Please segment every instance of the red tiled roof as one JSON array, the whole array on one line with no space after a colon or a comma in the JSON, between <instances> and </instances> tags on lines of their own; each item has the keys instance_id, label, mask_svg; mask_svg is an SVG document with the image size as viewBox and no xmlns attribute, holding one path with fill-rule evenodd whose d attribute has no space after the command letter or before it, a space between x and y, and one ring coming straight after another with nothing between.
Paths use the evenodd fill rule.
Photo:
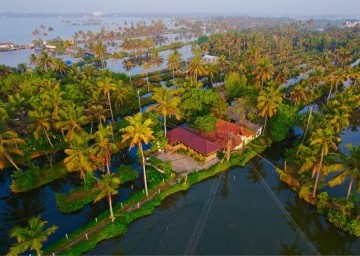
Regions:
<instances>
[{"instance_id":1,"label":"red tiled roof","mask_svg":"<svg viewBox=\"0 0 360 256\"><path fill-rule=\"evenodd\" d=\"M183 144L204 155L208 155L215 152L219 151L222 147L197 134L194 133L182 127L179 127L167 132L166 136L169 144L173 144L174 143L179 142Z\"/></svg>"},{"instance_id":2,"label":"red tiled roof","mask_svg":"<svg viewBox=\"0 0 360 256\"><path fill-rule=\"evenodd\" d=\"M220 145L222 148L226 148L229 138L229 133L233 134L233 138L232 149L233 149L237 146L242 142L240 136L244 136L249 137L255 134L243 127L233 123L225 121L221 119L218 119L217 121L215 130L213 132L201 133L200 134L204 137L213 142L216 144Z\"/></svg>"}]
</instances>

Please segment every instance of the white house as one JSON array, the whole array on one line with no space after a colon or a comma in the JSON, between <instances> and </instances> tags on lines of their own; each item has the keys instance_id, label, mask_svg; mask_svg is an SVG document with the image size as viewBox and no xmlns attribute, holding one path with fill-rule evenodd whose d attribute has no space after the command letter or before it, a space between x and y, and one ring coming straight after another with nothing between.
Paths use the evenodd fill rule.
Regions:
<instances>
[{"instance_id":1,"label":"white house","mask_svg":"<svg viewBox=\"0 0 360 256\"><path fill-rule=\"evenodd\" d=\"M356 26L360 26L360 22L351 22L348 21L344 22L344 27L351 28Z\"/></svg>"},{"instance_id":2,"label":"white house","mask_svg":"<svg viewBox=\"0 0 360 256\"><path fill-rule=\"evenodd\" d=\"M210 55L204 55L202 58L205 64L215 64L217 61L219 57Z\"/></svg>"},{"instance_id":3,"label":"white house","mask_svg":"<svg viewBox=\"0 0 360 256\"><path fill-rule=\"evenodd\" d=\"M0 50L12 50L16 49L13 43L7 42L5 43L0 43Z\"/></svg>"}]
</instances>

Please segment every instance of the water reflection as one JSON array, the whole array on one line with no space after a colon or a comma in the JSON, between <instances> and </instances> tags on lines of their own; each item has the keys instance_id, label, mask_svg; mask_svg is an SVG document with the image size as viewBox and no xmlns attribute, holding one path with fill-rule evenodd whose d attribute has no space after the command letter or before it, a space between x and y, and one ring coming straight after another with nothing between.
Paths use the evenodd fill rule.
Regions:
<instances>
[{"instance_id":1,"label":"water reflection","mask_svg":"<svg viewBox=\"0 0 360 256\"><path fill-rule=\"evenodd\" d=\"M289 245L285 244L281 244L281 250L280 248L281 254L282 255L303 255L303 252L298 247L299 235L298 233L294 241Z\"/></svg>"}]
</instances>

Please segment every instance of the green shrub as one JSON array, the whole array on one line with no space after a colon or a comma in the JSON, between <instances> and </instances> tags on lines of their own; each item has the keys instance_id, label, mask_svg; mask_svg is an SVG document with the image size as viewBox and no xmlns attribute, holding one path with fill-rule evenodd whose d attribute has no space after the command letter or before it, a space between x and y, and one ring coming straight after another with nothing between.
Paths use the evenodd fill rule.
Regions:
<instances>
[{"instance_id":1,"label":"green shrub","mask_svg":"<svg viewBox=\"0 0 360 256\"><path fill-rule=\"evenodd\" d=\"M327 192L323 192L318 195L317 208L319 213L324 214L327 212L328 208L328 203L330 199L330 198Z\"/></svg>"},{"instance_id":2,"label":"green shrub","mask_svg":"<svg viewBox=\"0 0 360 256\"><path fill-rule=\"evenodd\" d=\"M36 164L31 163L28 169L24 171L20 170L15 171L12 176L12 182L10 187L13 192L24 192L32 190L38 188L55 180L65 176L67 172L65 168L60 164L55 165L51 166L45 166L41 171L40 167L35 165Z\"/></svg>"}]
</instances>

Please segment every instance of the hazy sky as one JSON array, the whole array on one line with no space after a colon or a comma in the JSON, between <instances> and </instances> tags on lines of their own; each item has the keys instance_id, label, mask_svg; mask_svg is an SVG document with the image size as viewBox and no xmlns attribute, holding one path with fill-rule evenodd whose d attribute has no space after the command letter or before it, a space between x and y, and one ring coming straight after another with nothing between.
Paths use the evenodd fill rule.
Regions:
<instances>
[{"instance_id":1,"label":"hazy sky","mask_svg":"<svg viewBox=\"0 0 360 256\"><path fill-rule=\"evenodd\" d=\"M101 11L105 13L114 12L120 13L135 12L185 13L189 12L194 13L222 13L277 14L296 15L331 14L360 15L360 0L129 0L33 0L0 0L1 3L0 12L90 12Z\"/></svg>"}]
</instances>

